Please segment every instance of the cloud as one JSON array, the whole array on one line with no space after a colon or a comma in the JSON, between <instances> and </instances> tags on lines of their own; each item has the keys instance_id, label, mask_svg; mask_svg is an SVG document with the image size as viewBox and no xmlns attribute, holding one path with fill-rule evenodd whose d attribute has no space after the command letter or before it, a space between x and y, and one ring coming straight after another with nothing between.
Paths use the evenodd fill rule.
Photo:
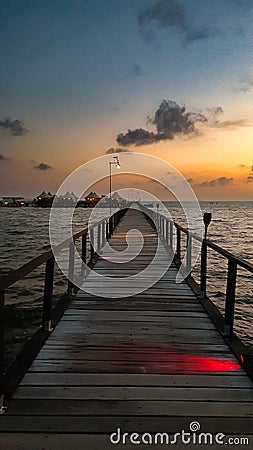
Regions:
<instances>
[{"instance_id":1,"label":"cloud","mask_svg":"<svg viewBox=\"0 0 253 450\"><path fill-rule=\"evenodd\" d=\"M41 171L45 171L53 168L49 165L45 163L41 163L39 164L35 166L34 165L34 169L41 170Z\"/></svg>"},{"instance_id":2,"label":"cloud","mask_svg":"<svg viewBox=\"0 0 253 450\"><path fill-rule=\"evenodd\" d=\"M221 33L217 28L201 27L199 28L190 29L187 31L185 31L183 39L183 43L184 47L186 47L192 44L197 41L201 41L205 40L221 35Z\"/></svg>"},{"instance_id":3,"label":"cloud","mask_svg":"<svg viewBox=\"0 0 253 450\"><path fill-rule=\"evenodd\" d=\"M201 188L209 187L226 186L233 184L234 178L222 177L221 177L214 179L205 181L200 184L196 185Z\"/></svg>"},{"instance_id":4,"label":"cloud","mask_svg":"<svg viewBox=\"0 0 253 450\"><path fill-rule=\"evenodd\" d=\"M130 75L135 78L141 76L142 74L142 69L140 65L139 64L135 64L132 69Z\"/></svg>"},{"instance_id":5,"label":"cloud","mask_svg":"<svg viewBox=\"0 0 253 450\"><path fill-rule=\"evenodd\" d=\"M246 178L245 182L248 183L249 183L253 182L253 176L251 175L250 175Z\"/></svg>"},{"instance_id":6,"label":"cloud","mask_svg":"<svg viewBox=\"0 0 253 450\"><path fill-rule=\"evenodd\" d=\"M4 156L5 155L0 154L0 161L8 161L12 159Z\"/></svg>"},{"instance_id":7,"label":"cloud","mask_svg":"<svg viewBox=\"0 0 253 450\"><path fill-rule=\"evenodd\" d=\"M106 154L124 153L131 153L131 152L123 148L109 148L106 152Z\"/></svg>"},{"instance_id":8,"label":"cloud","mask_svg":"<svg viewBox=\"0 0 253 450\"><path fill-rule=\"evenodd\" d=\"M154 143L165 140L171 140L180 135L193 135L197 133L195 126L197 122L205 123L208 120L204 114L186 111L186 108L179 105L174 101L168 100L163 100L155 113L154 118L148 118L148 122L156 126L156 132L149 131L142 128L137 128L133 130L129 130L124 134L122 133L118 134L117 139L118 144L125 146L132 145L139 146Z\"/></svg>"},{"instance_id":9,"label":"cloud","mask_svg":"<svg viewBox=\"0 0 253 450\"><path fill-rule=\"evenodd\" d=\"M134 145L138 146L150 144L168 140L172 140L177 137L186 137L190 138L202 135L205 129L210 128L228 130L234 130L241 127L247 127L252 126L252 122L248 119L225 120L221 120L221 117L224 112L223 108L219 106L200 111L191 111L171 100L163 100L156 111L153 117L147 116L147 124L155 126L155 131L150 131L143 128L128 129L127 133L119 133L116 139L118 144L124 146Z\"/></svg>"},{"instance_id":10,"label":"cloud","mask_svg":"<svg viewBox=\"0 0 253 450\"><path fill-rule=\"evenodd\" d=\"M186 20L184 8L178 4L176 0L159 0L152 6L141 11L138 16L138 23L140 28L144 28L148 25L154 23L160 28L165 29L169 27L179 27L184 29Z\"/></svg>"},{"instance_id":11,"label":"cloud","mask_svg":"<svg viewBox=\"0 0 253 450\"><path fill-rule=\"evenodd\" d=\"M249 77L246 77L240 80L240 86L239 90L243 93L246 93L252 90L253 88L253 79L250 75Z\"/></svg>"},{"instance_id":12,"label":"cloud","mask_svg":"<svg viewBox=\"0 0 253 450\"><path fill-rule=\"evenodd\" d=\"M20 120L13 120L9 118L2 120L0 120L0 129L1 129L8 132L11 136L21 136L25 135L29 133L29 130L26 129L24 125L24 122Z\"/></svg>"},{"instance_id":13,"label":"cloud","mask_svg":"<svg viewBox=\"0 0 253 450\"><path fill-rule=\"evenodd\" d=\"M235 120L229 120L218 122L216 123L215 127L217 128L221 128L226 129L233 130L239 127L248 127L252 125L252 124L253 123L246 119L239 119Z\"/></svg>"},{"instance_id":14,"label":"cloud","mask_svg":"<svg viewBox=\"0 0 253 450\"><path fill-rule=\"evenodd\" d=\"M141 11L138 16L138 23L140 32L144 40L149 41L154 39L155 35L153 28L164 30L171 30L178 31L182 37L182 44L186 47L197 41L201 41L221 35L220 30L216 28L207 26L200 26L196 27L192 26L192 22L187 18L185 9L175 0L158 0L152 6Z\"/></svg>"}]
</instances>

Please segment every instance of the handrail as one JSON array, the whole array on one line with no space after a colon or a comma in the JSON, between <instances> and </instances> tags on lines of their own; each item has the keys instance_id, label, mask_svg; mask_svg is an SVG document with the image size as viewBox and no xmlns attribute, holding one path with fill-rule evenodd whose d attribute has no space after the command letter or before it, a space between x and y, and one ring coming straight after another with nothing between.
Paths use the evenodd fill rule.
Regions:
<instances>
[{"instance_id":1,"label":"handrail","mask_svg":"<svg viewBox=\"0 0 253 450\"><path fill-rule=\"evenodd\" d=\"M91 226L83 229L61 243L52 249L41 254L19 268L0 278L0 414L4 412L4 377L4 324L5 290L18 281L22 279L28 274L38 267L45 263L45 268L44 291L42 313L42 325L41 330L48 332L52 331L51 324L51 315L54 278L55 255L64 248L69 247L69 278L68 283L67 296L71 297L75 288L73 283L74 273L75 247L74 243L77 239L82 238L81 258L84 264L87 264L90 268L94 263L97 255L94 249L92 242L94 243L94 230L97 229L96 238L96 247L98 250L102 248L125 213L127 209L127 208L116 211L111 217L107 217L98 221ZM90 249L88 249L87 242L87 235L89 231L93 238L90 237ZM89 260L87 262L88 256L88 250L90 250Z\"/></svg>"},{"instance_id":2,"label":"handrail","mask_svg":"<svg viewBox=\"0 0 253 450\"><path fill-rule=\"evenodd\" d=\"M150 215L166 245L172 252L173 248L173 226L177 230L176 237L176 249L174 261L177 266L181 266L181 232L187 235L187 241L186 266L191 268L191 261L192 249L191 242L193 238L201 243L201 260L200 269L199 298L203 299L208 298L206 290L207 278L207 249L209 248L226 258L228 262L225 305L224 324L224 336L232 336L234 331L235 302L235 298L237 279L237 268L239 266L247 270L248 272L253 273L253 264L226 250L208 239L202 238L188 229L180 225L159 212L150 209L139 204L140 208L147 214ZM188 279L193 275L189 274Z\"/></svg>"},{"instance_id":3,"label":"handrail","mask_svg":"<svg viewBox=\"0 0 253 450\"><path fill-rule=\"evenodd\" d=\"M74 242L79 238L88 233L88 231L93 229L97 227L105 221L109 220L109 216L108 218L102 219L94 224L89 228L87 227L80 231L74 234L72 237L65 240L61 243L54 247L54 251L50 250L45 252L41 254L22 266L15 270L13 270L8 274L4 276L0 277L0 290L4 290L24 277L32 271L51 258L55 254L59 253L62 249L67 247L71 243L73 238Z\"/></svg>"},{"instance_id":4,"label":"handrail","mask_svg":"<svg viewBox=\"0 0 253 450\"><path fill-rule=\"evenodd\" d=\"M252 273L253 273L253 264L239 257L216 244L209 240L210 239L205 239L206 244L207 246L223 256L228 259L232 258L236 260L237 264L244 268ZM204 240L199 236L193 233L189 230L174 222L169 219L168 220L172 222L173 222L175 227L187 235L191 234L191 237L201 242ZM162 216L165 217L167 216Z\"/></svg>"}]
</instances>

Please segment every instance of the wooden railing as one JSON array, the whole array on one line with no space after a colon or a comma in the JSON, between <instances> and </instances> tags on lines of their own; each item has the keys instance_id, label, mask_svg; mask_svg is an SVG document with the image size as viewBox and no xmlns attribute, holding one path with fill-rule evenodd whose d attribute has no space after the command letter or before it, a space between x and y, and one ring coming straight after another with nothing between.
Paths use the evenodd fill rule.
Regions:
<instances>
[{"instance_id":1,"label":"wooden railing","mask_svg":"<svg viewBox=\"0 0 253 450\"><path fill-rule=\"evenodd\" d=\"M102 248L125 213L126 209L116 211L110 218L103 219L90 226L74 234L72 239L68 239L63 242L52 250L43 253L16 270L11 271L9 274L0 278L0 414L3 407L3 399L4 389L3 385L4 367L4 319L5 293L6 289L22 279L34 270L45 263L44 291L42 311L42 322L41 331L52 332L51 323L52 299L53 295L55 258L56 254L65 248L69 248L69 275L71 280L74 280L75 261L76 241L81 238L81 259L87 266L91 267L94 263L97 256L94 247L98 250ZM65 295L72 296L75 289L74 283L68 279L67 291ZM97 245L92 246L92 242Z\"/></svg>"},{"instance_id":2,"label":"wooden railing","mask_svg":"<svg viewBox=\"0 0 253 450\"><path fill-rule=\"evenodd\" d=\"M156 226L158 231L164 242L172 252L175 246L175 254L174 261L178 267L181 265L182 260L181 256L182 252L182 234L186 234L186 272L189 273L188 277L191 277L192 247L192 241L195 239L201 243L200 268L199 297L203 299L207 297L207 267L208 249L212 249L217 253L227 259L226 289L224 321L224 336L232 336L234 329L235 307L237 276L237 270L239 266L253 275L253 264L237 256L205 238L202 238L194 233L158 212L146 208L141 206L142 210L151 217ZM176 240L175 244L173 241L174 237ZM176 237L174 231L174 230L176 230Z\"/></svg>"}]
</instances>

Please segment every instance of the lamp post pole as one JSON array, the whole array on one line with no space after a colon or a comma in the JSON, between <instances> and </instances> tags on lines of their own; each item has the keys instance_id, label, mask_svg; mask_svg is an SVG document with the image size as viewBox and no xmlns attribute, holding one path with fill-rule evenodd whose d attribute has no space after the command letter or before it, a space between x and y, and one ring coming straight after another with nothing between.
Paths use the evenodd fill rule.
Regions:
<instances>
[{"instance_id":1,"label":"lamp post pole","mask_svg":"<svg viewBox=\"0 0 253 450\"><path fill-rule=\"evenodd\" d=\"M114 162L109 162L110 169L109 184L109 194L110 210L110 216L111 214L111 201L112 185L112 164L113 166Z\"/></svg>"},{"instance_id":2,"label":"lamp post pole","mask_svg":"<svg viewBox=\"0 0 253 450\"><path fill-rule=\"evenodd\" d=\"M120 163L118 156L113 156L113 161L110 161L109 164L110 171L109 172L109 194L110 210L110 214L111 216L111 212L112 194L112 166L115 165L119 170L121 166Z\"/></svg>"},{"instance_id":3,"label":"lamp post pole","mask_svg":"<svg viewBox=\"0 0 253 450\"><path fill-rule=\"evenodd\" d=\"M112 199L112 166L115 165L119 170L121 166L120 163L118 156L113 156L113 161L109 161L109 169L110 167L109 174L109 193L110 211L110 217L111 217Z\"/></svg>"}]
</instances>

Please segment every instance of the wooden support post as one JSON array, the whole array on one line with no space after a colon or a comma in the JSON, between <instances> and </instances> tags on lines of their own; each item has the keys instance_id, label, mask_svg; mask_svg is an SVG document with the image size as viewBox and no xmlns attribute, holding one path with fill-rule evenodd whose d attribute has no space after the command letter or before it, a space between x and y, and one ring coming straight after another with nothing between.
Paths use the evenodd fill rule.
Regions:
<instances>
[{"instance_id":1,"label":"wooden support post","mask_svg":"<svg viewBox=\"0 0 253 450\"><path fill-rule=\"evenodd\" d=\"M111 237L113 230L113 222L112 215L109 219L109 239Z\"/></svg>"},{"instance_id":2,"label":"wooden support post","mask_svg":"<svg viewBox=\"0 0 253 450\"><path fill-rule=\"evenodd\" d=\"M99 223L97 229L97 251L99 254L99 251L101 247L101 223Z\"/></svg>"},{"instance_id":3,"label":"wooden support post","mask_svg":"<svg viewBox=\"0 0 253 450\"><path fill-rule=\"evenodd\" d=\"M201 253L201 265L200 284L200 298L206 298L206 292L207 264L207 246L205 238L202 242Z\"/></svg>"},{"instance_id":4,"label":"wooden support post","mask_svg":"<svg viewBox=\"0 0 253 450\"><path fill-rule=\"evenodd\" d=\"M169 246L169 234L170 224L168 220L166 218L166 244L168 248Z\"/></svg>"},{"instance_id":5,"label":"wooden support post","mask_svg":"<svg viewBox=\"0 0 253 450\"><path fill-rule=\"evenodd\" d=\"M181 262L181 232L179 228L177 228L177 249L176 254L177 258L177 262L180 266Z\"/></svg>"},{"instance_id":6,"label":"wooden support post","mask_svg":"<svg viewBox=\"0 0 253 450\"><path fill-rule=\"evenodd\" d=\"M4 371L4 312L5 298L5 294L4 290L1 290L0 293L0 415L4 413L6 409L4 406L4 385L3 381Z\"/></svg>"},{"instance_id":7,"label":"wooden support post","mask_svg":"<svg viewBox=\"0 0 253 450\"><path fill-rule=\"evenodd\" d=\"M107 224L105 219L102 223L102 246L103 248L106 242L106 235L107 237L106 232L107 234L106 230Z\"/></svg>"},{"instance_id":8,"label":"wooden support post","mask_svg":"<svg viewBox=\"0 0 253 450\"><path fill-rule=\"evenodd\" d=\"M189 278L191 275L191 270L192 252L192 237L189 232L187 236L187 245L186 262L186 268Z\"/></svg>"},{"instance_id":9,"label":"wooden support post","mask_svg":"<svg viewBox=\"0 0 253 450\"><path fill-rule=\"evenodd\" d=\"M44 288L43 309L42 318L42 327L43 331L52 331L51 323L51 319L52 297L53 293L54 273L54 266L55 260L53 255L51 258L46 261L45 275Z\"/></svg>"},{"instance_id":10,"label":"wooden support post","mask_svg":"<svg viewBox=\"0 0 253 450\"><path fill-rule=\"evenodd\" d=\"M226 291L225 313L224 330L224 335L229 336L233 334L234 315L235 307L235 295L236 289L237 267L237 263L235 259L229 257L228 264L227 284Z\"/></svg>"},{"instance_id":11,"label":"wooden support post","mask_svg":"<svg viewBox=\"0 0 253 450\"><path fill-rule=\"evenodd\" d=\"M82 260L85 265L87 261L87 233L86 233L82 235Z\"/></svg>"},{"instance_id":12,"label":"wooden support post","mask_svg":"<svg viewBox=\"0 0 253 450\"><path fill-rule=\"evenodd\" d=\"M90 229L90 262L92 263L94 262L94 258L95 254L93 243L94 245L94 229L92 229L94 228Z\"/></svg>"},{"instance_id":13,"label":"wooden support post","mask_svg":"<svg viewBox=\"0 0 253 450\"><path fill-rule=\"evenodd\" d=\"M173 223L174 222L170 221L170 235L169 244L172 251L173 249Z\"/></svg>"},{"instance_id":14,"label":"wooden support post","mask_svg":"<svg viewBox=\"0 0 253 450\"><path fill-rule=\"evenodd\" d=\"M72 280L74 279L74 271L75 253L75 246L74 241L71 241L71 242L69 246L69 275L68 286L67 295L72 296L73 294L74 285Z\"/></svg>"}]
</instances>

